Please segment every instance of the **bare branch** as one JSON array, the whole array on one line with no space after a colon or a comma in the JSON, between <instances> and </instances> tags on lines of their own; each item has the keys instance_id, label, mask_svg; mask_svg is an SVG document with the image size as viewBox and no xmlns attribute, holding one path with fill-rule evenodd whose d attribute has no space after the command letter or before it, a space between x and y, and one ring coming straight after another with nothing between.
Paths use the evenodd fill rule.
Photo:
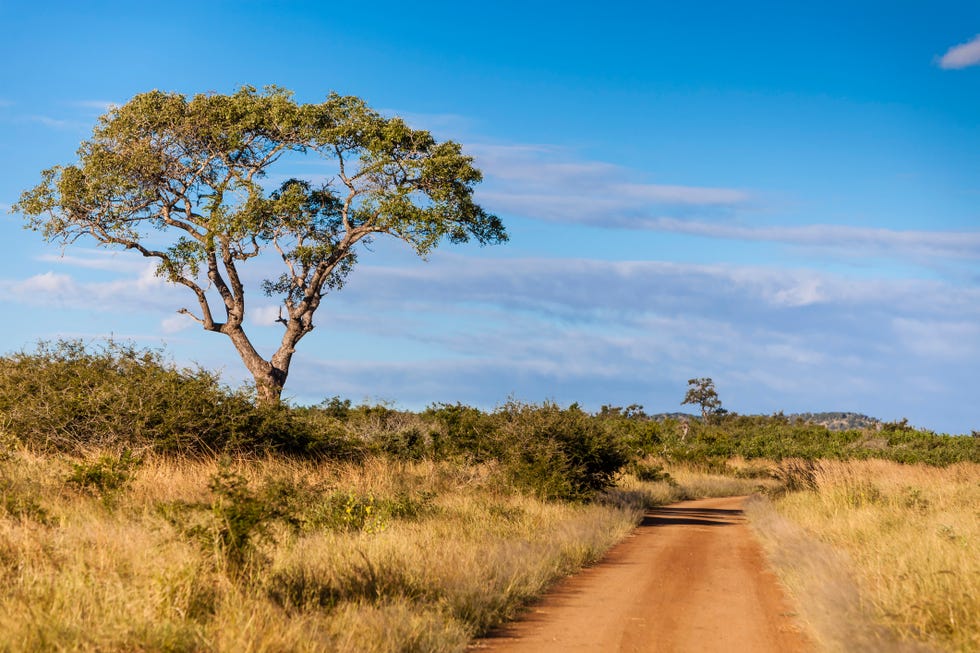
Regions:
<instances>
[{"instance_id":1,"label":"bare branch","mask_svg":"<svg viewBox=\"0 0 980 653\"><path fill-rule=\"evenodd\" d=\"M186 308L181 308L176 313L186 315L195 321L203 325L205 325L204 319L200 318L195 315L189 310Z\"/></svg>"}]
</instances>

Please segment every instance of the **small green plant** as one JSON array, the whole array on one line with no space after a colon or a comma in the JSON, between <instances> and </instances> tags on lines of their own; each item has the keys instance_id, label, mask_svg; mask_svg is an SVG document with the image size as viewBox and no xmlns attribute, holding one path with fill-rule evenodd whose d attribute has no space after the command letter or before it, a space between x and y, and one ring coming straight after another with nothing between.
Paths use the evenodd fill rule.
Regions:
<instances>
[{"instance_id":1,"label":"small green plant","mask_svg":"<svg viewBox=\"0 0 980 653\"><path fill-rule=\"evenodd\" d=\"M131 450L125 449L118 456L104 455L92 462L73 463L72 467L73 471L66 480L81 489L90 491L103 497L109 497L121 489L131 480L133 471L141 464L141 459L134 457Z\"/></svg>"},{"instance_id":2,"label":"small green plant","mask_svg":"<svg viewBox=\"0 0 980 653\"><path fill-rule=\"evenodd\" d=\"M310 510L306 518L307 529L326 529L347 532L379 533L387 529L387 521L380 506L373 495L361 495L351 491L344 492L338 491L326 496L324 500Z\"/></svg>"},{"instance_id":3,"label":"small green plant","mask_svg":"<svg viewBox=\"0 0 980 653\"><path fill-rule=\"evenodd\" d=\"M0 423L0 464L9 462L14 459L17 448L19 443L16 437L10 433Z\"/></svg>"},{"instance_id":4,"label":"small green plant","mask_svg":"<svg viewBox=\"0 0 980 653\"><path fill-rule=\"evenodd\" d=\"M214 496L211 506L211 522L208 529L203 533L217 558L230 571L235 574L242 572L251 564L258 562L255 549L256 540L268 534L269 523L282 515L280 508L262 500L252 491L245 476L231 467L230 461L224 460L216 474L212 477L208 486Z\"/></svg>"},{"instance_id":5,"label":"small green plant","mask_svg":"<svg viewBox=\"0 0 980 653\"><path fill-rule=\"evenodd\" d=\"M49 513L42 505L33 488L25 487L14 478L0 477L0 516L4 513L22 520L27 519L42 524L49 524Z\"/></svg>"},{"instance_id":6,"label":"small green plant","mask_svg":"<svg viewBox=\"0 0 980 653\"><path fill-rule=\"evenodd\" d=\"M924 495L920 488L909 486L904 489L903 503L905 507L918 512L926 512L930 506L930 502Z\"/></svg>"},{"instance_id":7,"label":"small green plant","mask_svg":"<svg viewBox=\"0 0 980 653\"><path fill-rule=\"evenodd\" d=\"M640 460L630 462L624 470L636 477L638 481L651 482L657 482L664 481L670 483L674 482L669 473L665 471L662 465Z\"/></svg>"}]
</instances>

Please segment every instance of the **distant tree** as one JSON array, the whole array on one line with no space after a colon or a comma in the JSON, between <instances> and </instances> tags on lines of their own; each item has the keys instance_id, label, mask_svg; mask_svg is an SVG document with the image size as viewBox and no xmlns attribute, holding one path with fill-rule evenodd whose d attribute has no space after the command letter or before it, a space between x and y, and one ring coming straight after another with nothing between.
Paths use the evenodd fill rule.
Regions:
<instances>
[{"instance_id":1,"label":"distant tree","mask_svg":"<svg viewBox=\"0 0 980 653\"><path fill-rule=\"evenodd\" d=\"M695 404L700 406L703 419L707 420L709 413L714 414L722 410L722 404L715 389L713 381L710 377L688 379L688 390L681 404Z\"/></svg>"},{"instance_id":2,"label":"distant tree","mask_svg":"<svg viewBox=\"0 0 980 653\"><path fill-rule=\"evenodd\" d=\"M287 89L244 87L232 95L198 94L189 100L183 95L152 90L101 116L90 140L81 143L78 164L45 169L40 185L23 193L13 210L26 216L28 227L41 232L47 240L69 244L86 237L104 246L133 250L158 262L157 276L188 288L196 299L196 310L182 309L206 330L228 336L254 378L260 403L278 404L297 343L314 328L314 315L327 292L341 287L357 261L358 247L381 233L404 241L423 258L445 238L456 244L473 238L481 244L503 242L508 238L501 221L473 202L473 188L482 175L454 141L436 142L428 132L409 128L400 118L384 118L358 98L333 94L320 104L298 104ZM282 272L265 279L260 288L280 300L281 343L268 359L259 354L245 331L246 297L241 267L266 252L282 265ZM330 178L324 185L287 176L299 157L316 157ZM273 171L288 179L273 189L259 182Z\"/></svg>"},{"instance_id":3,"label":"distant tree","mask_svg":"<svg viewBox=\"0 0 980 653\"><path fill-rule=\"evenodd\" d=\"M596 417L603 418L616 418L620 417L633 420L645 420L650 417L644 412L642 404L630 404L624 408L619 406L606 405L602 405Z\"/></svg>"}]
</instances>

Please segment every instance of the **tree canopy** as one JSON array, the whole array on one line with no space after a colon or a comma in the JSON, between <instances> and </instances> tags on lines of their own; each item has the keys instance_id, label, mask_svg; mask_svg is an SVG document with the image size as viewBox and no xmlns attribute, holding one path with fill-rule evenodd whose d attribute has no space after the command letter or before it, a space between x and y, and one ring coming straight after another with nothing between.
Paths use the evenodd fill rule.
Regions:
<instances>
[{"instance_id":1,"label":"tree canopy","mask_svg":"<svg viewBox=\"0 0 980 653\"><path fill-rule=\"evenodd\" d=\"M314 315L327 291L340 288L357 261L358 245L383 233L406 242L423 258L445 238L456 244L473 239L484 245L508 240L503 223L474 202L473 189L483 176L456 141L437 142L427 131L412 129L400 118L385 118L356 97L331 94L320 104L299 104L288 90L272 86L261 91L247 86L230 95L198 94L189 99L180 93L156 91L141 94L100 117L91 138L80 145L77 163L43 170L40 184L24 192L12 211L24 214L27 226L42 233L47 240L70 244L87 237L102 245L134 250L158 261L157 274L192 291L197 307L180 309L209 331L227 334L255 379L260 401L278 402L297 342L314 328ZM262 281L263 292L281 298L283 334L280 346L267 361L255 350L243 327L247 304L240 266L269 250L282 262L281 273ZM322 185L287 174L298 157L317 157L333 175ZM274 170L287 179L279 185L266 183Z\"/></svg>"},{"instance_id":2,"label":"tree canopy","mask_svg":"<svg viewBox=\"0 0 980 653\"><path fill-rule=\"evenodd\" d=\"M722 410L722 403L715 389L713 380L709 377L695 378L688 380L688 389L681 404L696 404L700 406L702 414L702 418L706 420L709 414L717 412Z\"/></svg>"}]
</instances>

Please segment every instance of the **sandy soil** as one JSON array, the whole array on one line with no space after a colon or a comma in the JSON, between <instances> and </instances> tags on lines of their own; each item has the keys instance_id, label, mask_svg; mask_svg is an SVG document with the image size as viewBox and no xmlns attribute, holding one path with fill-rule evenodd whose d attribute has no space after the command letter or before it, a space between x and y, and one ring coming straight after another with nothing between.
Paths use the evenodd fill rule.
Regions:
<instances>
[{"instance_id":1,"label":"sandy soil","mask_svg":"<svg viewBox=\"0 0 980 653\"><path fill-rule=\"evenodd\" d=\"M650 511L632 536L612 550L599 564L567 580L530 609L525 618L474 643L473 650L500 652L657 652L794 653L811 650L794 621L794 615L742 514L742 497L687 501Z\"/></svg>"}]
</instances>

